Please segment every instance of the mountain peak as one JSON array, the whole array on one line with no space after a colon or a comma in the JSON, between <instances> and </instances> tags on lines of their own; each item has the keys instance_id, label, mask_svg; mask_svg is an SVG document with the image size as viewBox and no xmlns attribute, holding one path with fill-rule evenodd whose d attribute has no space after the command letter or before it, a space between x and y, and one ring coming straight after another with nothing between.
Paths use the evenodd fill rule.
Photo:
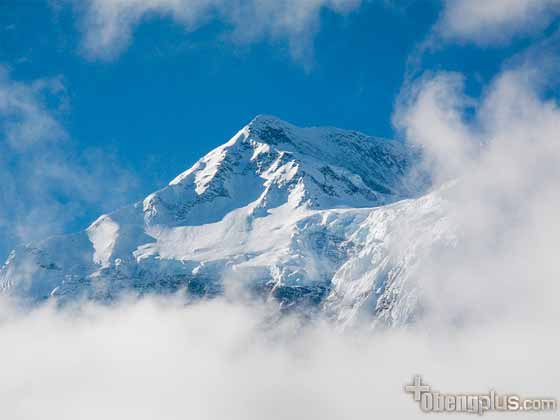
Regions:
<instances>
[{"instance_id":1,"label":"mountain peak","mask_svg":"<svg viewBox=\"0 0 560 420\"><path fill-rule=\"evenodd\" d=\"M266 114L258 114L250 121L248 125L249 127L270 126L280 125L287 126L292 126L289 123L275 116Z\"/></svg>"},{"instance_id":2,"label":"mountain peak","mask_svg":"<svg viewBox=\"0 0 560 420\"><path fill-rule=\"evenodd\" d=\"M273 144L292 143L294 135L290 135L296 127L274 116L268 115L258 115L246 126L247 132L256 136L263 142L269 144Z\"/></svg>"},{"instance_id":3,"label":"mountain peak","mask_svg":"<svg viewBox=\"0 0 560 420\"><path fill-rule=\"evenodd\" d=\"M144 220L150 225L178 226L199 225L218 222L229 213L237 209L248 207L251 214L267 214L270 210L286 204L293 208L305 207L314 209L374 207L409 197L422 187L416 182L411 182L408 174L416 158L415 153L400 142L372 137L361 133L329 127L316 127L300 128L270 115L258 115L227 142L208 153L190 168L172 180L167 187L148 196L143 202Z\"/></svg>"},{"instance_id":4,"label":"mountain peak","mask_svg":"<svg viewBox=\"0 0 560 420\"><path fill-rule=\"evenodd\" d=\"M366 148L390 146L398 143L393 140L372 136L353 130L347 130L330 126L311 126L301 127L292 124L272 115L260 114L253 118L240 132L258 139L258 141L272 145L290 144L307 153L327 152L330 150L350 147L355 150Z\"/></svg>"},{"instance_id":5,"label":"mountain peak","mask_svg":"<svg viewBox=\"0 0 560 420\"><path fill-rule=\"evenodd\" d=\"M278 294L279 298L290 300L294 295L319 302L328 289L327 281L350 255L360 249L351 246L350 228L357 227L371 209L417 194L420 190L410 183L407 176L417 156L402 143L368 136L358 132L326 127L300 128L270 115L259 115L224 144L211 151L162 189L149 195L142 201L100 218L86 230L71 236L47 239L32 248L20 249L0 271L0 292L21 293L36 299L51 295L61 299L70 299L77 296L109 300L123 292L134 290L139 293L170 292L185 288L194 294L219 294L225 274L233 270L237 278L244 278L256 289ZM31 267L26 278L18 277L23 267Z\"/></svg>"}]
</instances>

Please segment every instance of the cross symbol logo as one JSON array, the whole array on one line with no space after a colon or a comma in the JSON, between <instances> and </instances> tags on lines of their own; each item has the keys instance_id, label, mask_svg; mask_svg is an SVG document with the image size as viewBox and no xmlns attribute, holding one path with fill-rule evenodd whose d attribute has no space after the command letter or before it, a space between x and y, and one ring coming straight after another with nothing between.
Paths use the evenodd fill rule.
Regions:
<instances>
[{"instance_id":1,"label":"cross symbol logo","mask_svg":"<svg viewBox=\"0 0 560 420\"><path fill-rule=\"evenodd\" d=\"M416 401L420 401L422 392L429 392L432 388L428 385L423 385L422 383L422 379L420 375L416 375L413 379L413 383L405 386L405 391L408 393L413 393L414 395L414 400Z\"/></svg>"}]
</instances>

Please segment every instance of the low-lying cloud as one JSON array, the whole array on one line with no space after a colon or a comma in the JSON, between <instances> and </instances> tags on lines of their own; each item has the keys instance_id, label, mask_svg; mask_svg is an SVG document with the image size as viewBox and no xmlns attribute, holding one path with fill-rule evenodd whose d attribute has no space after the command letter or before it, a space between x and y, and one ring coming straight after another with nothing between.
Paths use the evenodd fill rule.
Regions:
<instances>
[{"instance_id":1,"label":"low-lying cloud","mask_svg":"<svg viewBox=\"0 0 560 420\"><path fill-rule=\"evenodd\" d=\"M556 391L559 374L557 363L558 340L547 325L518 324L486 328L480 326L459 332L396 331L373 335L364 331L340 332L324 321L304 325L296 319L288 318L270 325L270 311L264 307L246 306L221 301L203 302L186 307L178 301L146 299L111 307L84 306L76 312L59 311L49 306L19 316L3 304L0 330L3 340L0 362L0 401L5 418L49 419L182 419L187 418L245 420L308 418L312 419L425 418L424 414L403 387L415 373L421 373L434 389L443 392L486 392L492 388L504 393L517 393L524 396L549 396ZM552 418L549 413L538 418Z\"/></svg>"}]
</instances>

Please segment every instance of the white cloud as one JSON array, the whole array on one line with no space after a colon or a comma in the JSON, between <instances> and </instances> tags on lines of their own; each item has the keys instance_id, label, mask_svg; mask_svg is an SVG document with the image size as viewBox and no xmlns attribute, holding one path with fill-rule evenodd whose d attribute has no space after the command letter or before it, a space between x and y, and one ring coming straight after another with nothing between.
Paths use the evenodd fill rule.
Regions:
<instances>
[{"instance_id":1,"label":"white cloud","mask_svg":"<svg viewBox=\"0 0 560 420\"><path fill-rule=\"evenodd\" d=\"M62 78L43 79L28 83L14 81L5 68L0 67L0 204L0 259L6 251L18 243L44 238L49 235L63 231L68 224L82 216L86 209L108 210L130 197L135 185L134 178L130 172L122 168L111 154L96 150L78 151L60 120L69 105ZM107 197L108 180L110 180L112 195Z\"/></svg>"},{"instance_id":2,"label":"white cloud","mask_svg":"<svg viewBox=\"0 0 560 420\"><path fill-rule=\"evenodd\" d=\"M126 49L131 41L135 28L143 21L157 16L171 18L188 32L194 31L201 25L215 19L222 19L230 29L232 41L249 42L261 38L273 40L287 40L293 55L299 59L304 59L311 46L313 36L317 32L321 13L326 9L336 13L346 13L358 8L362 0L289 0L283 1L265 0L88 0L79 6L82 12L81 28L83 32L83 49L90 58L110 60L116 57Z\"/></svg>"},{"instance_id":3,"label":"white cloud","mask_svg":"<svg viewBox=\"0 0 560 420\"><path fill-rule=\"evenodd\" d=\"M457 228L461 239L456 248L442 250L430 260L425 261L417 280L436 316L443 320L460 319L463 323L472 318L484 325L493 322L499 317L530 320L536 324L552 319L558 321L560 314L554 301L559 291L557 279L560 275L554 252L560 231L556 216L560 210L560 108L554 96L549 95L551 55L542 56L546 62L539 61L537 53L524 56L530 61L516 60L516 66L508 68L498 75L478 100L465 96L461 74L441 73L423 78L402 94L394 119L396 125L409 141L422 147L438 181L458 180L444 193L448 203L447 216Z\"/></svg>"},{"instance_id":4,"label":"white cloud","mask_svg":"<svg viewBox=\"0 0 560 420\"><path fill-rule=\"evenodd\" d=\"M493 44L499 44L507 42L516 36L537 34L549 24L560 11L560 1L555 0L444 0L444 8L441 14L439 21L436 25L436 32L440 35L449 40L472 42L482 45Z\"/></svg>"},{"instance_id":5,"label":"white cloud","mask_svg":"<svg viewBox=\"0 0 560 420\"><path fill-rule=\"evenodd\" d=\"M458 334L447 331L431 334L397 331L374 335L361 331L343 333L322 322L304 327L295 319L287 319L274 326L267 322L267 309L215 301L185 307L180 302L145 300L111 307L83 307L76 311L60 311L50 307L19 315L2 304L0 330L3 340L0 362L0 398L4 417L47 420L84 419L208 419L241 420L397 418L423 419L426 415L403 389L414 373L422 373L435 390L446 392L483 392L495 387L499 392L535 396L556 393L558 379L557 356L558 338L547 329L550 325L533 326L525 331L526 325L492 329L480 328ZM521 346L517 328L524 330ZM538 418L552 418L541 412ZM449 418L461 418L465 416L445 415Z\"/></svg>"},{"instance_id":6,"label":"white cloud","mask_svg":"<svg viewBox=\"0 0 560 420\"><path fill-rule=\"evenodd\" d=\"M474 137L473 129L463 122L466 109L473 106L473 100L463 94L464 83L463 76L457 73L447 73L443 72L435 75L428 74L414 84L401 95L399 104L394 119L397 127L403 130L406 137L414 142L423 146L427 151L426 157L432 161L427 163L439 165L437 175L446 178L456 175L457 171L464 166L467 161L472 159L479 143Z\"/></svg>"}]
</instances>

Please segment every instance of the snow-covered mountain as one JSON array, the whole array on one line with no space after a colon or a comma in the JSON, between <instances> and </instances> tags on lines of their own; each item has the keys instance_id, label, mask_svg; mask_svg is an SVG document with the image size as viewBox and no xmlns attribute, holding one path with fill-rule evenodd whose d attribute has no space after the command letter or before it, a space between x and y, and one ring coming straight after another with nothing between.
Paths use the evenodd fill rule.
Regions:
<instances>
[{"instance_id":1,"label":"snow-covered mountain","mask_svg":"<svg viewBox=\"0 0 560 420\"><path fill-rule=\"evenodd\" d=\"M441 196L437 192L421 196L428 186L428 177L417 170L418 153L399 142L367 136L358 132L329 128L299 128L270 116L258 116L229 141L209 153L159 191L149 195L142 201L100 217L84 231L22 246L14 250L0 271L1 292L36 301L51 297L62 302L82 298L112 300L126 293L170 293L185 289L190 296L212 296L225 293L276 299L284 306L303 305L319 308L343 323L351 323L366 315L387 324L406 322L413 316L416 297L410 277L425 248L418 245L455 239L441 212ZM407 223L406 235L398 226Z\"/></svg>"}]
</instances>

